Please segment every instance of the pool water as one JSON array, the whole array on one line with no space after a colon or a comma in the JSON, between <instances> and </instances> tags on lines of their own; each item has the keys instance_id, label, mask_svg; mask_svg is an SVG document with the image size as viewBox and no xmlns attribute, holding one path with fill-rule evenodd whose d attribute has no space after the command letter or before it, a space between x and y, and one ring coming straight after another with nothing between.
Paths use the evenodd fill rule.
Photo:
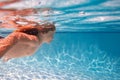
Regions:
<instances>
[{"instance_id":1,"label":"pool water","mask_svg":"<svg viewBox=\"0 0 120 80\"><path fill-rule=\"evenodd\" d=\"M35 54L29 57L25 57L17 59L13 59L5 63L1 61L0 62L0 80L120 80L120 5L120 1L118 0L73 0L52 0L46 1L48 0L25 0L24 4L30 4L30 1L34 2L28 7L49 7L53 9L53 10L48 13L49 12L45 13L47 14L41 13L38 15L31 15L34 17L45 20L50 21L55 23L57 29L53 40L50 44L43 44L38 50ZM14 30L12 29L0 29L0 35L2 36L6 36L11 32ZM23 4L22 7L26 7ZM45 15L51 15L49 16L43 16ZM42 3L38 4L39 1ZM12 7L16 7L15 5Z\"/></svg>"}]
</instances>

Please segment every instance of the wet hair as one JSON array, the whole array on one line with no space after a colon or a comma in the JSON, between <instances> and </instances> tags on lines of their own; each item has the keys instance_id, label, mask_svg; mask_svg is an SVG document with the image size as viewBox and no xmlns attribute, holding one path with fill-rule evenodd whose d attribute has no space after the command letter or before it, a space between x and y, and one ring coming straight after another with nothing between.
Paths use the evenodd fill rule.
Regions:
<instances>
[{"instance_id":1,"label":"wet hair","mask_svg":"<svg viewBox=\"0 0 120 80\"><path fill-rule=\"evenodd\" d=\"M25 28L18 31L21 32L31 35L33 35L37 36L39 32L37 28Z\"/></svg>"},{"instance_id":2,"label":"wet hair","mask_svg":"<svg viewBox=\"0 0 120 80\"><path fill-rule=\"evenodd\" d=\"M1 39L5 37L0 36L0 40Z\"/></svg>"},{"instance_id":3,"label":"wet hair","mask_svg":"<svg viewBox=\"0 0 120 80\"><path fill-rule=\"evenodd\" d=\"M43 33L48 33L50 31L55 31L55 25L50 23L46 23L48 24L44 24L40 25L41 29L40 32Z\"/></svg>"},{"instance_id":4,"label":"wet hair","mask_svg":"<svg viewBox=\"0 0 120 80\"><path fill-rule=\"evenodd\" d=\"M50 32L48 31L55 31L55 27L54 24L41 24L43 25L38 25L34 27L32 26L26 26L18 28L19 29L15 31L18 32L22 32L30 35L34 35L37 36L39 32L40 33L44 33L43 34Z\"/></svg>"}]
</instances>

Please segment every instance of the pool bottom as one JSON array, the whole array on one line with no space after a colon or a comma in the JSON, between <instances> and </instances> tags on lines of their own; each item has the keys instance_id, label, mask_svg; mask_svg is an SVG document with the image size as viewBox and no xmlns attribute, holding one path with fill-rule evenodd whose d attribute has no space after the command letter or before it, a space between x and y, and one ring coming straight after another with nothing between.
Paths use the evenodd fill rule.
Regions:
<instances>
[{"instance_id":1,"label":"pool bottom","mask_svg":"<svg viewBox=\"0 0 120 80\"><path fill-rule=\"evenodd\" d=\"M27 57L18 59L14 59L10 61L5 63L1 61L0 64L0 79L3 80L116 80L120 79L119 72L116 72L117 64L118 66L119 62L118 60L116 61L112 59L106 55L102 55L101 51L98 49L95 50L91 49L92 50L93 50L93 53L90 53L88 56L87 50L83 53L85 54L81 54L81 58L75 57L77 55L71 55L67 53L68 52L63 50L63 53L59 52L60 55L54 55L52 58L49 54L49 56L46 56L45 52L42 52L42 56L44 53L44 56L38 57L41 55L34 55L30 57ZM98 52L97 50L99 50L99 52L98 55L94 55L93 56L94 52ZM38 51L41 53L42 50ZM40 59L38 59L42 57L44 58ZM92 57L91 59L88 57ZM94 48L95 49L95 46ZM56 56L58 57L55 57Z\"/></svg>"},{"instance_id":2,"label":"pool bottom","mask_svg":"<svg viewBox=\"0 0 120 80\"><path fill-rule=\"evenodd\" d=\"M75 34L68 33L64 33L62 34L56 34L54 39L52 43L51 41L51 44L42 44L44 45L40 48L38 50L33 56L16 59L13 59L5 63L1 61L0 62L0 79L3 80L119 80L120 78L120 70L119 66L120 61L120 57L116 55L118 55L116 51L116 54L114 54L112 51L111 53L106 50L110 48L112 49L116 49L110 47L112 46L114 46L113 44L117 44L119 40L118 34L108 34L107 35L105 34L101 36L97 34L96 33L96 37L90 34L87 34L87 35L75 33ZM113 40L109 41L110 44L111 42L111 46L109 45L107 49L107 46L106 45L108 41L111 37L112 38L117 41L113 43ZM98 36L103 38L96 39L98 38ZM105 47L103 47L102 45L103 43ZM119 46L120 45L115 45L117 46ZM78 36L80 37L75 37ZM101 41L103 42L98 42Z\"/></svg>"}]
</instances>

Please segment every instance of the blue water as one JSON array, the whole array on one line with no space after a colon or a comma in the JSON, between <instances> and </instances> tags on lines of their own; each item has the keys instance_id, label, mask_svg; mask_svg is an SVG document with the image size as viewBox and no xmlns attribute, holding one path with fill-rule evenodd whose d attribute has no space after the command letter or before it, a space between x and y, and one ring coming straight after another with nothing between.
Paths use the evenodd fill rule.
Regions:
<instances>
[{"instance_id":1,"label":"blue water","mask_svg":"<svg viewBox=\"0 0 120 80\"><path fill-rule=\"evenodd\" d=\"M43 44L33 56L16 59L11 60L6 63L0 61L0 79L3 80L120 80L120 1L118 0L48 0L50 1L45 0L41 1L41 4L37 5L33 5L35 4L37 0L25 0L28 1L33 1L33 4L29 7L48 7L53 8L53 10L46 14L42 14L34 15L33 16L38 18L44 20L50 21L55 23L57 29L53 40L50 44ZM6 36L14 29L0 29L0 35L5 36ZM51 15L48 17L44 16L46 15Z\"/></svg>"}]
</instances>

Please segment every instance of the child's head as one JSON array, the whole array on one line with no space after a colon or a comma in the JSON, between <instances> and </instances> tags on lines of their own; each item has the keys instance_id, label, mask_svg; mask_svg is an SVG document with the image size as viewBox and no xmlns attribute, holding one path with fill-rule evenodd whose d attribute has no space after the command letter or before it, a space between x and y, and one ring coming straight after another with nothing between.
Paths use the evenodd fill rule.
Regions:
<instances>
[{"instance_id":1,"label":"child's head","mask_svg":"<svg viewBox=\"0 0 120 80\"><path fill-rule=\"evenodd\" d=\"M45 24L33 26L29 25L31 26L28 25L23 27L18 28L16 31L17 32L22 32L30 35L34 35L38 37L42 40L44 40L42 41L47 43L51 42L52 39L55 31L55 25L50 23L46 23L48 24Z\"/></svg>"},{"instance_id":2,"label":"child's head","mask_svg":"<svg viewBox=\"0 0 120 80\"><path fill-rule=\"evenodd\" d=\"M40 31L40 33L44 34L49 32L50 31L55 31L55 25L51 23L45 23L47 24L42 24L38 26L38 27Z\"/></svg>"},{"instance_id":3,"label":"child's head","mask_svg":"<svg viewBox=\"0 0 120 80\"><path fill-rule=\"evenodd\" d=\"M40 35L40 36L44 42L49 43L50 43L53 38L53 36L55 32L55 25L50 23L46 23L48 24L44 24L40 25L39 29L40 33L39 31Z\"/></svg>"}]
</instances>

